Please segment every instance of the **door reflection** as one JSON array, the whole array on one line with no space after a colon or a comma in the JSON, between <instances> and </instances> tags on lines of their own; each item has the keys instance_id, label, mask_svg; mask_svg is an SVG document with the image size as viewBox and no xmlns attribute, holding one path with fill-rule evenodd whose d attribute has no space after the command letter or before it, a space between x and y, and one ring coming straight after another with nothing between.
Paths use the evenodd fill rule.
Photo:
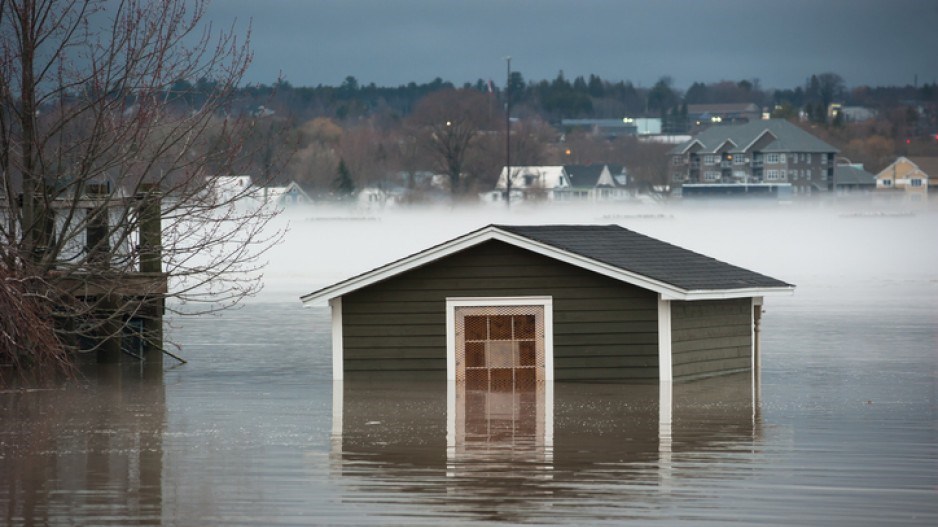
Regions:
<instances>
[{"instance_id":1,"label":"door reflection","mask_svg":"<svg viewBox=\"0 0 938 527\"><path fill-rule=\"evenodd\" d=\"M672 405L662 405L658 385L540 383L533 389L482 390L462 383L346 381L335 383L333 446L334 473L348 480L360 497L373 489L375 501L388 500L391 487L406 494L393 498L446 511L506 521L530 517L537 509L546 514L564 497L600 500L610 492L621 493L623 501L646 499L649 487L667 491L677 479L698 477L697 471L717 471L748 462L760 441L761 423L753 403L751 375L740 374L675 385L670 391ZM682 456L693 457L693 471L675 469ZM447 500L439 501L439 488L446 488Z\"/></svg>"},{"instance_id":2,"label":"door reflection","mask_svg":"<svg viewBox=\"0 0 938 527\"><path fill-rule=\"evenodd\" d=\"M493 387L467 382L448 382L447 387L447 475L452 476L458 475L459 471L467 471L480 475L488 469L500 469L488 465L509 462L518 466L522 463L542 475L553 457L553 383L548 382L504 384Z\"/></svg>"}]
</instances>

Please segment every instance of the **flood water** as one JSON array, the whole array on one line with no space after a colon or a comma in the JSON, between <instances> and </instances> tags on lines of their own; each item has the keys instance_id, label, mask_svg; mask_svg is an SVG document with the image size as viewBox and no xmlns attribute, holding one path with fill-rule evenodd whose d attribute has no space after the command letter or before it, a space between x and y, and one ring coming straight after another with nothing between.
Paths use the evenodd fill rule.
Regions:
<instances>
[{"instance_id":1,"label":"flood water","mask_svg":"<svg viewBox=\"0 0 938 527\"><path fill-rule=\"evenodd\" d=\"M681 211L660 217L608 220L797 283L794 297L766 299L761 382L754 394L748 374L674 385L672 422L662 425L657 386L557 383L532 393L466 393L443 382L332 382L328 309L302 307L296 297L319 286L402 255L386 247L398 235L403 253L466 231L474 220L455 218L445 228L424 223L427 218L385 218L349 223L322 221L296 224L287 245L273 254L267 292L237 311L215 316L171 320L168 331L190 364L168 367L161 379L142 378L133 371L100 370L66 385L0 389L0 520L6 525L435 525L460 523L728 525L938 525L938 265L933 212L902 218L843 219L834 211L778 212L753 225L751 216ZM699 237L701 216L731 224L733 233ZM338 256L331 235L350 241ZM604 220L584 213L567 221Z\"/></svg>"}]
</instances>

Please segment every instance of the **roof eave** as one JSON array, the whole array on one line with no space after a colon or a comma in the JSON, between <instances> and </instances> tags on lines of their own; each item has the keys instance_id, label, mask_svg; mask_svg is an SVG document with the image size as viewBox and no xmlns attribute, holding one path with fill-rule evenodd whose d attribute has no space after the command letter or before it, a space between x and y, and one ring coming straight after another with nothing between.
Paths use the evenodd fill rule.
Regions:
<instances>
[{"instance_id":1,"label":"roof eave","mask_svg":"<svg viewBox=\"0 0 938 527\"><path fill-rule=\"evenodd\" d=\"M792 296L795 289L795 285L789 285L777 287L759 287L732 289L704 290L696 290L688 291L678 295L662 295L662 299L667 300L676 300L691 301L733 299L755 297L765 297L769 296L773 297Z\"/></svg>"},{"instance_id":2,"label":"roof eave","mask_svg":"<svg viewBox=\"0 0 938 527\"><path fill-rule=\"evenodd\" d=\"M695 300L741 298L753 296L773 296L778 294L791 295L795 286L706 290L688 290L636 273L629 271L544 243L490 225L457 238L314 292L300 297L305 306L317 305L432 262L486 241L496 240L521 248L660 294L663 299L678 300Z\"/></svg>"},{"instance_id":3,"label":"roof eave","mask_svg":"<svg viewBox=\"0 0 938 527\"><path fill-rule=\"evenodd\" d=\"M361 274L352 277L327 287L299 297L304 305L308 307L340 296L426 264L487 240L496 227L488 226L459 237Z\"/></svg>"},{"instance_id":4,"label":"roof eave","mask_svg":"<svg viewBox=\"0 0 938 527\"><path fill-rule=\"evenodd\" d=\"M305 306L316 305L400 274L484 242L492 240L500 241L627 283L661 294L668 298L673 297L679 298L690 292L681 288L601 262L516 234L502 230L495 226L488 226L420 252L314 292L300 297Z\"/></svg>"}]
</instances>

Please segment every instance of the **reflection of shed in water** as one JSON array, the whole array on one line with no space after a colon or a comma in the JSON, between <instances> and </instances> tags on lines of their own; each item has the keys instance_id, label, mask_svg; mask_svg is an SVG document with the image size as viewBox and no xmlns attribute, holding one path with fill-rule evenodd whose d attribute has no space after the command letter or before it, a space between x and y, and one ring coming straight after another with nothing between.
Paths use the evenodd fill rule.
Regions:
<instances>
[{"instance_id":1,"label":"reflection of shed in water","mask_svg":"<svg viewBox=\"0 0 938 527\"><path fill-rule=\"evenodd\" d=\"M333 379L394 374L426 379L474 380L495 386L548 380L626 380L667 382L751 369L757 356L758 324L763 296L792 293L791 285L616 226L501 226L491 225L302 297L305 304L329 300L333 319Z\"/></svg>"},{"instance_id":2,"label":"reflection of shed in water","mask_svg":"<svg viewBox=\"0 0 938 527\"><path fill-rule=\"evenodd\" d=\"M626 505L631 492L640 493L641 485L668 486L676 479L701 475L695 470L674 471L671 460L691 459L704 472L709 461L720 466L743 464L762 432L749 374L743 373L679 384L674 390L673 422L661 422L672 410L658 404L659 389L651 385L543 383L525 392L466 390L457 383L429 382L407 383L359 381L336 383L333 431L333 469L342 476L350 476L357 491L368 491L372 481L376 500L394 499L394 492L402 492L400 499L412 504L426 500L427 506L505 521L530 517L532 509L550 510L565 503L564 499L616 491ZM447 481L444 501L437 498L439 483L428 483L436 478Z\"/></svg>"}]
</instances>

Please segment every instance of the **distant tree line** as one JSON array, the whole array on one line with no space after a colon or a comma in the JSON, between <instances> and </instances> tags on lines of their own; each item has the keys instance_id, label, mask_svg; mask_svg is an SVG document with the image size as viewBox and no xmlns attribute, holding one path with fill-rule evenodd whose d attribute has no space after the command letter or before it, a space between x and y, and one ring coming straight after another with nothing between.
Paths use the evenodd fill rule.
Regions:
<instances>
[{"instance_id":1,"label":"distant tree line","mask_svg":"<svg viewBox=\"0 0 938 527\"><path fill-rule=\"evenodd\" d=\"M639 143L633 139L596 137L583 130L564 129L559 123L566 118L620 119L624 117L661 117L663 132L677 134L695 133L698 128L690 119L689 106L701 104L752 103L778 117L796 121L841 149L851 160L867 163L870 169L877 169L895 155L919 149L928 154L938 141L938 84L848 88L842 76L832 72L809 75L801 86L783 89L765 89L758 79L691 84L685 91L675 87L672 78L664 76L649 87L589 75L568 79L562 71L552 80L528 81L517 71L500 84L483 79L457 86L440 78L420 84L414 82L394 87L363 84L350 75L339 86L298 87L282 79L272 84L236 87L226 110L231 116L248 117L249 125L242 135L242 165L261 180L294 180L315 191L340 196L370 185L402 185L413 189L427 184L427 172L443 175L452 193L471 196L474 191L491 189L504 161L504 112L506 97L510 97L512 119L512 159L519 164L614 163L627 165L643 185L665 184L664 147ZM217 85L209 79L179 80L162 96L182 112L200 109ZM866 123L845 123L828 112L833 102L873 109L878 117ZM931 138L928 143L909 138Z\"/></svg>"},{"instance_id":2,"label":"distant tree line","mask_svg":"<svg viewBox=\"0 0 938 527\"><path fill-rule=\"evenodd\" d=\"M938 104L938 83L926 83L920 86L859 86L849 89L841 76L830 72L811 75L801 87L765 90L758 79L728 80L710 83L694 82L684 91L674 87L672 78L664 76L650 87L635 86L631 81L611 81L594 74L568 79L561 70L553 80L526 81L520 72L513 72L507 82L512 104L520 117L535 115L549 122L558 122L563 118L619 118L625 116L659 117L672 112L683 104L753 103L762 107L786 107L823 115L831 102L881 109L911 102L926 104ZM327 117L341 120L382 115L391 118L400 118L410 114L422 98L436 91L459 88L493 94L503 101L505 86L483 79L457 86L440 78L421 84L413 82L395 87L376 86L373 82L362 86L354 76L349 76L338 86L297 87L282 79L270 85L248 85L235 90L235 105L244 110L262 105L279 113L303 120L315 117ZM179 80L167 95L168 99L198 107L218 87L211 79Z\"/></svg>"}]
</instances>

